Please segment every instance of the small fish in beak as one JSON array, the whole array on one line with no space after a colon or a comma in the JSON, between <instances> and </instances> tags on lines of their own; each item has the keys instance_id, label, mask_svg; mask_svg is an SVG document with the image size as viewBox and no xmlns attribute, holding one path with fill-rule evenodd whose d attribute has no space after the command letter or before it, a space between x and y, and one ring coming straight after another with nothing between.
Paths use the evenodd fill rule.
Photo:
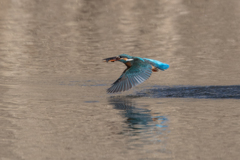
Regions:
<instances>
[{"instance_id":1,"label":"small fish in beak","mask_svg":"<svg viewBox=\"0 0 240 160\"><path fill-rule=\"evenodd\" d=\"M103 59L104 62L110 62L108 61L113 62L117 61L121 58L117 57L111 57L109 58Z\"/></svg>"}]
</instances>

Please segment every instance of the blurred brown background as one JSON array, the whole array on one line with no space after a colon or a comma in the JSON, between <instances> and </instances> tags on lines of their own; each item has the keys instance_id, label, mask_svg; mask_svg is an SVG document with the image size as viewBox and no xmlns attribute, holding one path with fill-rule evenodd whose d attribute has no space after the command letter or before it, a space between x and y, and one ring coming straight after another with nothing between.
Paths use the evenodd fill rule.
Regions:
<instances>
[{"instance_id":1,"label":"blurred brown background","mask_svg":"<svg viewBox=\"0 0 240 160\"><path fill-rule=\"evenodd\" d=\"M193 159L236 159L240 156L239 115L239 98L231 98L233 94L239 97L239 91L234 87L239 85L240 73L239 53L240 21L240 2L236 0L203 0L199 1L189 0L127 0L34 0L0 0L0 128L0 159L21 159L25 160L40 159L105 159L178 159L182 160ZM149 80L130 91L117 95L106 94L106 90L120 75L126 66L119 63L103 63L101 59L118 55L123 53L154 59L170 64L170 68L166 71L153 74ZM229 87L228 94L220 93L218 88L212 91L206 90L212 94L220 94L228 99L196 98L192 96L184 98L154 98L150 96L138 97L136 93L159 86L175 87L173 86L220 86Z\"/></svg>"}]
</instances>

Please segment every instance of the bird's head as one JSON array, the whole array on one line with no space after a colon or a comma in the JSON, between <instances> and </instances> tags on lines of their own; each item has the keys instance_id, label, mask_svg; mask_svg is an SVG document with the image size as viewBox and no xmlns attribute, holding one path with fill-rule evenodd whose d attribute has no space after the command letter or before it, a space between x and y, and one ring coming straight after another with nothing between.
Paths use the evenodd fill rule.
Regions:
<instances>
[{"instance_id":1,"label":"bird's head","mask_svg":"<svg viewBox=\"0 0 240 160\"><path fill-rule=\"evenodd\" d=\"M121 54L121 55L115 57L111 57L109 58L103 59L103 61L108 62L110 61L111 62L119 61L125 63L130 62L128 61L133 61L133 57L129 55L125 54Z\"/></svg>"}]
</instances>

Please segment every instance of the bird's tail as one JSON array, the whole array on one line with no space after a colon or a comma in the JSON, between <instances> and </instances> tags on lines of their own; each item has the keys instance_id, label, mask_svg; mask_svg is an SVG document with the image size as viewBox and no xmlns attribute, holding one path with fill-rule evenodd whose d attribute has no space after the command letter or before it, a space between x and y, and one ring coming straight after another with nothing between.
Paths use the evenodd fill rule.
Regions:
<instances>
[{"instance_id":1,"label":"bird's tail","mask_svg":"<svg viewBox=\"0 0 240 160\"><path fill-rule=\"evenodd\" d=\"M152 65L157 68L164 71L165 70L169 68L169 65L165 63L159 62L161 61L153 60L154 59L143 58L144 60Z\"/></svg>"}]
</instances>

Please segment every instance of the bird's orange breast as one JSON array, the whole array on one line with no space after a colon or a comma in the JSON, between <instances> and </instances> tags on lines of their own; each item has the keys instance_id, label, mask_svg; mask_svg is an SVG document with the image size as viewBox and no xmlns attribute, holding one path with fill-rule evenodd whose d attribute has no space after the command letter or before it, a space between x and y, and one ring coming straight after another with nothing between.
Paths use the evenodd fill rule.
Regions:
<instances>
[{"instance_id":1,"label":"bird's orange breast","mask_svg":"<svg viewBox=\"0 0 240 160\"><path fill-rule=\"evenodd\" d=\"M130 62L126 62L125 64L129 69L131 67L131 63Z\"/></svg>"},{"instance_id":2,"label":"bird's orange breast","mask_svg":"<svg viewBox=\"0 0 240 160\"><path fill-rule=\"evenodd\" d=\"M126 62L125 65L129 68L132 66L130 62ZM127 58L123 58L123 60L127 61L129 59Z\"/></svg>"}]
</instances>

